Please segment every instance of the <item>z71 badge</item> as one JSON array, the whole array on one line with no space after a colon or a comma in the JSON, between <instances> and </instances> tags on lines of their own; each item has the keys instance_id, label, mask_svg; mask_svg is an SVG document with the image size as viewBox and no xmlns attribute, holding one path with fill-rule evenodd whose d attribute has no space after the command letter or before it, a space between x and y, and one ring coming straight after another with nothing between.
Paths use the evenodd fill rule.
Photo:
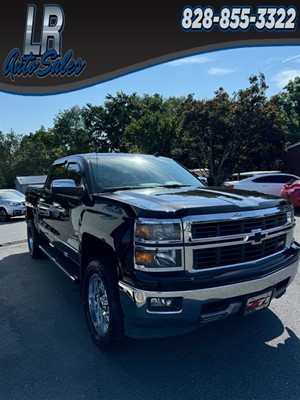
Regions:
<instances>
[{"instance_id":1,"label":"z71 badge","mask_svg":"<svg viewBox=\"0 0 300 400\"><path fill-rule=\"evenodd\" d=\"M267 292L247 299L245 314L248 314L258 310L260 310L269 306L272 298L272 291Z\"/></svg>"}]
</instances>

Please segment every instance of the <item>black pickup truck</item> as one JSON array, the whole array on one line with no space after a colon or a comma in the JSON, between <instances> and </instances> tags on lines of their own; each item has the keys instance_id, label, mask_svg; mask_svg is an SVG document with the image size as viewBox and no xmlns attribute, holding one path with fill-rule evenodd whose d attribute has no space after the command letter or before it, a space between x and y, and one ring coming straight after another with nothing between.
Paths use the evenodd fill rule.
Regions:
<instances>
[{"instance_id":1,"label":"black pickup truck","mask_svg":"<svg viewBox=\"0 0 300 400\"><path fill-rule=\"evenodd\" d=\"M28 245L32 258L47 256L82 289L84 307L89 328L95 342L105 350L125 336L137 339L163 337L188 333L204 324L233 315L247 315L269 306L272 299L282 296L297 274L299 262L299 245L293 237L295 221L292 205L282 198L253 192L246 192L204 186L190 171L172 159L153 155L104 153L69 156L55 161L43 187L31 186L26 191Z\"/></svg>"}]
</instances>

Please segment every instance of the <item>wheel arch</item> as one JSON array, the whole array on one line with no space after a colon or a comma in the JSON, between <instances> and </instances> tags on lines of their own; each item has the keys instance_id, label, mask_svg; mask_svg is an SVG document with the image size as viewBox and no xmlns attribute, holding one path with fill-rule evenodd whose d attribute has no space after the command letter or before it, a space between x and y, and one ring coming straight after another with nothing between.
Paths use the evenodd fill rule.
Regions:
<instances>
[{"instance_id":1,"label":"wheel arch","mask_svg":"<svg viewBox=\"0 0 300 400\"><path fill-rule=\"evenodd\" d=\"M88 233L83 233L81 241L81 248L80 253L81 251L80 274L80 280L83 285L83 279L85 271L88 265L92 260L104 258L108 260L118 276L120 276L120 268L118 268L118 262L116 254L113 248L103 240L100 239Z\"/></svg>"}]
</instances>

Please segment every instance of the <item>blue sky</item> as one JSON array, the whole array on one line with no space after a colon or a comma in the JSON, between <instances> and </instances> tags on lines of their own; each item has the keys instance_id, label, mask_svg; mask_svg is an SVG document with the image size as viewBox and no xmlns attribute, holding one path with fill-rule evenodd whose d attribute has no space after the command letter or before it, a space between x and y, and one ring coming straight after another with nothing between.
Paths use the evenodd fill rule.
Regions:
<instances>
[{"instance_id":1,"label":"blue sky","mask_svg":"<svg viewBox=\"0 0 300 400\"><path fill-rule=\"evenodd\" d=\"M264 73L269 87L266 95L271 96L281 91L286 84L300 74L300 46L291 45L285 46L269 46L247 47L230 49L198 54L158 65L85 88L62 94L39 96L17 95L0 92L0 131L7 133L11 130L19 134L28 134L37 130L43 125L46 129L53 127L53 118L60 112L77 105L81 107L88 103L95 105L102 105L107 94L115 95L119 90L129 94L135 92L141 95L158 93L166 98L170 96L184 96L192 93L196 99L208 99L212 97L217 89L222 87L231 95L236 91L249 85L248 79L250 75Z\"/></svg>"}]
</instances>

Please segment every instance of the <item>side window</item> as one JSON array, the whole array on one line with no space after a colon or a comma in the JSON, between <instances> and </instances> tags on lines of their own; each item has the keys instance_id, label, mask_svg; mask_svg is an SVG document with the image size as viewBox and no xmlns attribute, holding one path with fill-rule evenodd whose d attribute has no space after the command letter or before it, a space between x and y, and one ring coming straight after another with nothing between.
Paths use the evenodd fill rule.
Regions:
<instances>
[{"instance_id":1,"label":"side window","mask_svg":"<svg viewBox=\"0 0 300 400\"><path fill-rule=\"evenodd\" d=\"M281 183L286 183L291 181L292 182L293 182L297 179L292 176L288 175L282 175L282 176L281 179L282 177Z\"/></svg>"},{"instance_id":2,"label":"side window","mask_svg":"<svg viewBox=\"0 0 300 400\"><path fill-rule=\"evenodd\" d=\"M258 183L269 183L273 181L269 179L271 178L269 177L264 177L266 176L262 177L261 177L253 179L253 182Z\"/></svg>"},{"instance_id":3,"label":"side window","mask_svg":"<svg viewBox=\"0 0 300 400\"><path fill-rule=\"evenodd\" d=\"M53 180L60 179L73 179L78 187L82 184L82 176L79 165L75 163L69 163L68 165L64 164L58 164L53 166L50 172L46 182L45 187L46 189L50 190Z\"/></svg>"},{"instance_id":4,"label":"side window","mask_svg":"<svg viewBox=\"0 0 300 400\"><path fill-rule=\"evenodd\" d=\"M272 175L258 178L254 179L254 182L259 183L276 183L280 184L281 183L286 183L288 182L293 178L289 175L281 174L283 175Z\"/></svg>"},{"instance_id":5,"label":"side window","mask_svg":"<svg viewBox=\"0 0 300 400\"><path fill-rule=\"evenodd\" d=\"M73 179L75 182L77 187L78 186L82 185L82 176L80 168L78 164L76 163L69 163L67 167L66 174L66 179Z\"/></svg>"},{"instance_id":6,"label":"side window","mask_svg":"<svg viewBox=\"0 0 300 400\"><path fill-rule=\"evenodd\" d=\"M66 178L66 165L64 164L56 164L58 165L54 165L51 169L45 184L45 188L49 190L50 190L52 181L58 179L62 179Z\"/></svg>"}]
</instances>

